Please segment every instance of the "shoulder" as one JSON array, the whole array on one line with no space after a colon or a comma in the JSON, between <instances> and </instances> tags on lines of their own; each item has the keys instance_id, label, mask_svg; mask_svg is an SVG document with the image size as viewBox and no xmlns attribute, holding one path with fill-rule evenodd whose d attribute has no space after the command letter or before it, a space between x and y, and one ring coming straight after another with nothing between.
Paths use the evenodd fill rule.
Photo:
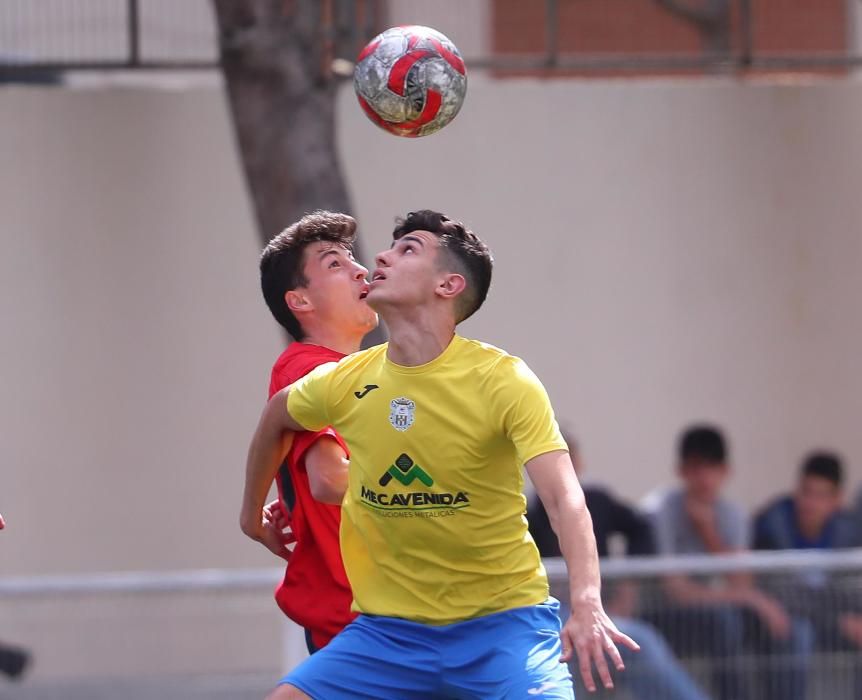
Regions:
<instances>
[{"instance_id":1,"label":"shoulder","mask_svg":"<svg viewBox=\"0 0 862 700\"><path fill-rule=\"evenodd\" d=\"M281 383L285 385L290 383L289 377L291 373L290 369L293 362L292 357L295 353L291 344L281 353L273 364L271 370L271 376L273 384L277 383Z\"/></svg>"},{"instance_id":2,"label":"shoulder","mask_svg":"<svg viewBox=\"0 0 862 700\"><path fill-rule=\"evenodd\" d=\"M755 517L756 521L761 522L786 514L792 506L792 499L788 496L784 496L773 499L756 512Z\"/></svg>"},{"instance_id":3,"label":"shoulder","mask_svg":"<svg viewBox=\"0 0 862 700\"><path fill-rule=\"evenodd\" d=\"M641 510L648 515L655 517L666 517L672 513L677 512L681 512L683 507L683 495L681 489L664 487L655 490L649 493L641 502Z\"/></svg>"},{"instance_id":4,"label":"shoulder","mask_svg":"<svg viewBox=\"0 0 862 700\"><path fill-rule=\"evenodd\" d=\"M304 351L295 347L301 343L292 343L281 353L272 366L270 377L270 397L306 374L315 366L306 366L300 361Z\"/></svg>"},{"instance_id":5,"label":"shoulder","mask_svg":"<svg viewBox=\"0 0 862 700\"><path fill-rule=\"evenodd\" d=\"M375 363L385 358L385 345L363 350L343 357L337 361L328 362L317 366L301 379L297 381L296 386L311 391L326 391L329 398L335 400L346 397L352 393L354 384L358 377L366 378L369 371L374 371Z\"/></svg>"},{"instance_id":6,"label":"shoulder","mask_svg":"<svg viewBox=\"0 0 862 700\"><path fill-rule=\"evenodd\" d=\"M358 363L363 363L376 360L384 359L388 346L388 341L356 352L346 356L342 362L349 364Z\"/></svg>"},{"instance_id":7,"label":"shoulder","mask_svg":"<svg viewBox=\"0 0 862 700\"><path fill-rule=\"evenodd\" d=\"M715 514L716 522L726 544L736 548L743 548L748 545L751 534L751 525L748 513L741 505L728 499L721 499L716 503Z\"/></svg>"},{"instance_id":8,"label":"shoulder","mask_svg":"<svg viewBox=\"0 0 862 700\"><path fill-rule=\"evenodd\" d=\"M834 547L853 547L862 545L862 532L860 532L859 525L855 516L852 512L845 510L840 510L834 517Z\"/></svg>"},{"instance_id":9,"label":"shoulder","mask_svg":"<svg viewBox=\"0 0 862 700\"><path fill-rule=\"evenodd\" d=\"M490 380L507 385L541 384L537 377L522 358L511 354L496 346L473 339L459 338L458 358L460 363L471 368L471 371Z\"/></svg>"},{"instance_id":10,"label":"shoulder","mask_svg":"<svg viewBox=\"0 0 862 700\"><path fill-rule=\"evenodd\" d=\"M294 342L279 356L272 368L272 377L274 381L278 379L286 386L304 376L320 365L339 361L344 355L328 348L298 342Z\"/></svg>"},{"instance_id":11,"label":"shoulder","mask_svg":"<svg viewBox=\"0 0 862 700\"><path fill-rule=\"evenodd\" d=\"M502 361L518 360L502 349L493 345L475 339L471 339L460 336L456 336L453 342L459 343L456 349L460 358L468 358L473 361L477 361L484 366L492 366L496 365Z\"/></svg>"},{"instance_id":12,"label":"shoulder","mask_svg":"<svg viewBox=\"0 0 862 700\"><path fill-rule=\"evenodd\" d=\"M384 343L359 351L343 357L338 363L338 371L348 373L353 371L362 370L375 363L385 361L386 351L388 343Z\"/></svg>"},{"instance_id":13,"label":"shoulder","mask_svg":"<svg viewBox=\"0 0 862 700\"><path fill-rule=\"evenodd\" d=\"M722 497L717 503L716 507L719 517L724 517L728 519L736 521L745 520L747 517L745 509L737 503L731 500Z\"/></svg>"}]
</instances>

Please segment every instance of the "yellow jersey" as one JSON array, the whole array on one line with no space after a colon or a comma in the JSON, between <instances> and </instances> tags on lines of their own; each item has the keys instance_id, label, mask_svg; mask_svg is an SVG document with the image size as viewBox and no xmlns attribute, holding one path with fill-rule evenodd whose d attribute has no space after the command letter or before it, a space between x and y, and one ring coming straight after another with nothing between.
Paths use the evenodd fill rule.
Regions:
<instances>
[{"instance_id":1,"label":"yellow jersey","mask_svg":"<svg viewBox=\"0 0 862 700\"><path fill-rule=\"evenodd\" d=\"M522 360L492 346L456 335L442 354L427 364L411 367L396 365L386 357L387 343L317 368L291 386L287 404L290 415L307 430L315 431L331 424L344 438L350 449L349 486L342 506L341 541L342 555L358 612L403 618L428 624L441 625L544 601L548 595L548 582L538 551L527 529L522 466L532 458L551 451L566 449L544 386Z\"/></svg>"}]
</instances>

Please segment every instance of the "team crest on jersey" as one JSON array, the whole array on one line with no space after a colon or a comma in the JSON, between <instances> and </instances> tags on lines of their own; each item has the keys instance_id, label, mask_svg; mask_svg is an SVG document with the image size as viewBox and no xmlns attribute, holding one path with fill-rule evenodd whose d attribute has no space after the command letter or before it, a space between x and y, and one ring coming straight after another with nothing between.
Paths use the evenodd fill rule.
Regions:
<instances>
[{"instance_id":1,"label":"team crest on jersey","mask_svg":"<svg viewBox=\"0 0 862 700\"><path fill-rule=\"evenodd\" d=\"M412 400L405 397L400 397L390 401L390 409L389 423L397 430L403 432L410 428L414 424L415 404Z\"/></svg>"}]
</instances>

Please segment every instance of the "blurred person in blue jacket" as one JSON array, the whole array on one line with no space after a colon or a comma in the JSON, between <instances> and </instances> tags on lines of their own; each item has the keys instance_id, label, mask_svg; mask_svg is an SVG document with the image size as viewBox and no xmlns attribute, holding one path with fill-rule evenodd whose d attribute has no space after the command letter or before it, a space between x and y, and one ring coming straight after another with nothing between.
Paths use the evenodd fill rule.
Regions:
<instances>
[{"instance_id":1,"label":"blurred person in blue jacket","mask_svg":"<svg viewBox=\"0 0 862 700\"><path fill-rule=\"evenodd\" d=\"M837 550L860 546L860 529L855 515L844 507L844 470L841 458L832 451L815 451L806 456L802 463L794 492L776 499L761 510L755 519L753 529L753 547L762 550ZM820 652L850 652L862 649L862 603L859 599L857 582L845 573L830 573L814 567L807 567L800 574L772 582L773 591L791 614L809 620L815 632L815 646ZM851 655L857 660L855 672L856 687L862 691L862 666L857 655Z\"/></svg>"},{"instance_id":2,"label":"blurred person in blue jacket","mask_svg":"<svg viewBox=\"0 0 862 700\"><path fill-rule=\"evenodd\" d=\"M852 513L844 509L843 466L839 457L831 452L813 452L803 462L795 490L792 494L780 497L761 510L755 518L753 532L753 545L755 549L773 550L794 549L837 549L858 546L857 524Z\"/></svg>"}]
</instances>

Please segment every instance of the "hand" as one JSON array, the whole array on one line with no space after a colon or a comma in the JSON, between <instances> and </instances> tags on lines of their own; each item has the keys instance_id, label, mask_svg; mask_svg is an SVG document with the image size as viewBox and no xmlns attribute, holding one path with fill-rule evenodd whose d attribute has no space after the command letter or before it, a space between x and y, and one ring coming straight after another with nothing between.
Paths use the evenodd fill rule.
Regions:
<instances>
[{"instance_id":1,"label":"hand","mask_svg":"<svg viewBox=\"0 0 862 700\"><path fill-rule=\"evenodd\" d=\"M846 638L857 646L862 650L862 614L856 613L845 613L840 615L838 621L840 630Z\"/></svg>"},{"instance_id":2,"label":"hand","mask_svg":"<svg viewBox=\"0 0 862 700\"><path fill-rule=\"evenodd\" d=\"M262 514L262 524L265 540L261 540L264 545L279 557L289 561L293 551L287 546L297 541L290 525L290 514L283 506L280 500L276 499L264 506Z\"/></svg>"},{"instance_id":3,"label":"hand","mask_svg":"<svg viewBox=\"0 0 862 700\"><path fill-rule=\"evenodd\" d=\"M791 629L791 622L788 614L780 604L770 597L763 595L759 595L755 600L754 610L766 626L773 638L783 640L789 637Z\"/></svg>"},{"instance_id":4,"label":"hand","mask_svg":"<svg viewBox=\"0 0 862 700\"><path fill-rule=\"evenodd\" d=\"M702 540L707 552L722 553L730 551L723 539L717 525L715 507L712 502L686 498L685 503L685 510L696 532Z\"/></svg>"},{"instance_id":5,"label":"hand","mask_svg":"<svg viewBox=\"0 0 862 700\"><path fill-rule=\"evenodd\" d=\"M263 506L263 523L265 527L271 527L282 533L290 532L291 538L289 542L295 541L290 528L290 514L284 508L280 500L277 499Z\"/></svg>"},{"instance_id":6,"label":"hand","mask_svg":"<svg viewBox=\"0 0 862 700\"><path fill-rule=\"evenodd\" d=\"M285 533L284 528L289 526L287 514L282 510L280 504L276 510L274 502L262 507L260 511L250 509L248 505L244 504L240 517L240 529L250 538L262 544L275 555L288 561L292 552L287 546L296 540L293 533Z\"/></svg>"},{"instance_id":7,"label":"hand","mask_svg":"<svg viewBox=\"0 0 862 700\"><path fill-rule=\"evenodd\" d=\"M610 689L614 686L605 657L607 653L618 672L624 670L624 664L616 645L620 643L635 651L640 649L639 645L626 635L620 632L604 611L599 600L583 601L573 606L571 614L561 631L562 653L560 662L566 662L571 659L573 651L577 654L580 674L589 693L597 690L592 670L593 663L605 688Z\"/></svg>"},{"instance_id":8,"label":"hand","mask_svg":"<svg viewBox=\"0 0 862 700\"><path fill-rule=\"evenodd\" d=\"M696 500L692 498L687 498L684 500L686 513L696 528L700 531L713 529L715 526L715 512L713 503Z\"/></svg>"}]
</instances>

